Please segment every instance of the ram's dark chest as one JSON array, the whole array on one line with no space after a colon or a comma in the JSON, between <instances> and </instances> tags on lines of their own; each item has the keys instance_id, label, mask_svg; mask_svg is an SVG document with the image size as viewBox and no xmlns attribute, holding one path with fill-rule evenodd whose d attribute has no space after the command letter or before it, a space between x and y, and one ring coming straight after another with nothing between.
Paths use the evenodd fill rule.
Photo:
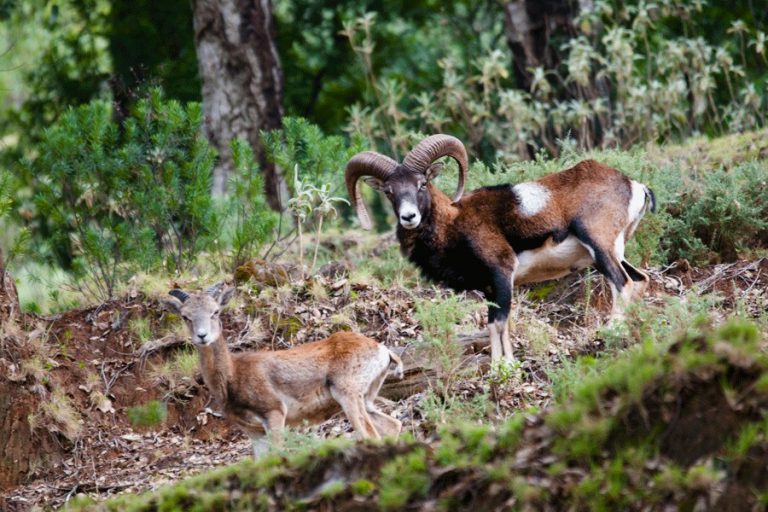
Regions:
<instances>
[{"instance_id":1,"label":"ram's dark chest","mask_svg":"<svg viewBox=\"0 0 768 512\"><path fill-rule=\"evenodd\" d=\"M429 236L422 236L408 242L407 246L402 246L409 260L419 268L424 276L433 281L444 285L457 291L472 290L487 291L491 282L491 275L489 269L477 255L467 240L463 238L449 241L438 247Z\"/></svg>"}]
</instances>

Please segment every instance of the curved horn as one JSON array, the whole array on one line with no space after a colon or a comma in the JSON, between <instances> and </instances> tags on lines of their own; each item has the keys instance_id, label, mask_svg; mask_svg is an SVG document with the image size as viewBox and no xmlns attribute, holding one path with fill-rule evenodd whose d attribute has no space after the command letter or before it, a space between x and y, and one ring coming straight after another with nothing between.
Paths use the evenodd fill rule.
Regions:
<instances>
[{"instance_id":1,"label":"curved horn","mask_svg":"<svg viewBox=\"0 0 768 512\"><path fill-rule=\"evenodd\" d=\"M405 157L403 161L403 165L415 171L425 173L431 164L437 159L444 156L449 156L456 160L459 166L459 179L456 191L453 198L454 202L459 200L463 195L465 180L468 168L468 158L466 150L462 142L457 138L449 135L441 134L437 134L428 137L416 145Z\"/></svg>"},{"instance_id":2,"label":"curved horn","mask_svg":"<svg viewBox=\"0 0 768 512\"><path fill-rule=\"evenodd\" d=\"M181 301L183 304L189 297L189 295L181 289L176 288L169 291L169 294L175 297Z\"/></svg>"},{"instance_id":3,"label":"curved horn","mask_svg":"<svg viewBox=\"0 0 768 512\"><path fill-rule=\"evenodd\" d=\"M352 205L355 210L363 228L369 230L372 226L369 215L363 202L361 192L356 186L360 177L365 176L371 176L383 180L387 179L394 171L397 166L397 162L390 158L375 152L370 151L366 151L357 154L348 162L345 172L345 178L347 189Z\"/></svg>"}]
</instances>

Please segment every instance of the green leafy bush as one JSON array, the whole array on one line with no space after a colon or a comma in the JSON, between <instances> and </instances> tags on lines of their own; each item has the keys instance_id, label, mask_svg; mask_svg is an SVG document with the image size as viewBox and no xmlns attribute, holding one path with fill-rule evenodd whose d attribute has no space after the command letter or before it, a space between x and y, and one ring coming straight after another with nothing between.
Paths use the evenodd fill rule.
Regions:
<instances>
[{"instance_id":1,"label":"green leafy bush","mask_svg":"<svg viewBox=\"0 0 768 512\"><path fill-rule=\"evenodd\" d=\"M420 42L434 53L432 61L414 63L407 72L398 66L400 57L380 51L380 41L394 29L374 11L345 20L343 34L362 64L359 76L373 93L349 107L348 131L360 134L392 153L407 151L409 131L452 133L462 138L485 162L527 160L542 149L555 156L560 150L559 140L570 139L582 149L635 146L638 142L671 140L701 133L713 134L748 130L765 125L766 39L764 21L744 10L703 2L669 1L652 3L605 0L572 6L574 14L566 35L554 28L548 36L546 60L521 63L515 51L484 38L504 30L500 24L487 24L485 34L475 34L480 44L462 41L461 49L471 49L471 60L454 44L443 42L440 31ZM473 27L504 16L502 4L489 9L473 8ZM432 14L431 24L455 27L456 14L445 10ZM414 74L423 67L429 67L428 79L411 81ZM711 19L716 19L720 25L715 31Z\"/></svg>"},{"instance_id":2,"label":"green leafy bush","mask_svg":"<svg viewBox=\"0 0 768 512\"><path fill-rule=\"evenodd\" d=\"M14 259L23 254L28 249L29 235L29 230L23 228L19 228L11 222L11 214L13 210L15 187L16 189L12 174L4 169L0 169L0 234L0 261L4 260L6 266L11 264Z\"/></svg>"},{"instance_id":3,"label":"green leafy bush","mask_svg":"<svg viewBox=\"0 0 768 512\"><path fill-rule=\"evenodd\" d=\"M235 171L231 178L229 188L230 194L227 205L228 221L224 224L224 228L231 228L229 235L232 247L232 267L235 268L244 263L246 259L252 255L256 247L264 243L271 235L277 223L277 214L269 208L266 199L262 176L258 171L253 151L245 141L237 139L232 142L232 149Z\"/></svg>"},{"instance_id":4,"label":"green leafy bush","mask_svg":"<svg viewBox=\"0 0 768 512\"><path fill-rule=\"evenodd\" d=\"M157 249L166 257L168 266L182 271L199 251L207 247L217 233L218 219L211 197L211 177L216 155L201 132L203 114L201 104L192 102L184 106L176 101L165 101L160 89L154 89L147 99L139 101L135 110L125 122L121 149L129 178L134 184L132 199L142 224L151 227Z\"/></svg>"},{"instance_id":5,"label":"green leafy bush","mask_svg":"<svg viewBox=\"0 0 768 512\"><path fill-rule=\"evenodd\" d=\"M22 161L21 176L30 200L25 201L23 192L18 199L29 212L31 234L42 243L50 243L50 250L62 266L73 271L82 290L99 299L111 298L117 283L136 267L152 268L163 259L170 269L183 270L200 249L206 246L217 231L218 219L210 194L210 181L215 155L200 131L202 112L199 104L191 103L184 106L174 101L165 101L160 90L153 90L149 97L141 100L122 126L113 121L113 112L108 102L98 101L70 110L45 132L36 150L37 156Z\"/></svg>"},{"instance_id":6,"label":"green leafy bush","mask_svg":"<svg viewBox=\"0 0 768 512\"><path fill-rule=\"evenodd\" d=\"M723 170L713 171L701 177L701 181L681 192L677 198L668 208L671 216L662 240L670 259L686 258L695 264L735 260L740 253L760 247L765 247L768 240L768 182L765 163L754 162L739 166L729 171Z\"/></svg>"},{"instance_id":7,"label":"green leafy bush","mask_svg":"<svg viewBox=\"0 0 768 512\"><path fill-rule=\"evenodd\" d=\"M165 403L157 400L151 400L145 404L127 408L127 415L132 425L139 427L151 427L156 426L164 422L167 417L167 407Z\"/></svg>"},{"instance_id":8,"label":"green leafy bush","mask_svg":"<svg viewBox=\"0 0 768 512\"><path fill-rule=\"evenodd\" d=\"M263 133L263 139L269 158L286 172L286 180L292 196L294 196L295 170L300 169L300 179L306 183L319 187L325 184L332 184L332 193L338 193L343 188L343 171L349 159L364 148L362 140L355 136L349 144L340 136L326 136L320 128L303 118L287 117L283 119L283 129Z\"/></svg>"}]
</instances>

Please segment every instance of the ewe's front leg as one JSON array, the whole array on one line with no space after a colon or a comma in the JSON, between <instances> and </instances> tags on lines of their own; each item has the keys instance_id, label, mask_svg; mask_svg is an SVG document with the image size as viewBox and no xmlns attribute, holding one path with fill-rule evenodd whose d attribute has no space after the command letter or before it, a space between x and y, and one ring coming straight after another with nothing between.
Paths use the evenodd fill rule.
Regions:
<instances>
[{"instance_id":1,"label":"ewe's front leg","mask_svg":"<svg viewBox=\"0 0 768 512\"><path fill-rule=\"evenodd\" d=\"M266 414L265 426L270 438L271 444L273 448L281 448L283 441L283 432L285 427L286 415L282 410L273 410Z\"/></svg>"},{"instance_id":2,"label":"ewe's front leg","mask_svg":"<svg viewBox=\"0 0 768 512\"><path fill-rule=\"evenodd\" d=\"M241 411L237 414L233 415L232 418L237 425L246 432L251 441L254 453L254 457L258 459L269 451L272 445L278 448L282 446L282 436L285 423L285 414L278 410L267 413L266 417L262 417L249 411Z\"/></svg>"}]
</instances>

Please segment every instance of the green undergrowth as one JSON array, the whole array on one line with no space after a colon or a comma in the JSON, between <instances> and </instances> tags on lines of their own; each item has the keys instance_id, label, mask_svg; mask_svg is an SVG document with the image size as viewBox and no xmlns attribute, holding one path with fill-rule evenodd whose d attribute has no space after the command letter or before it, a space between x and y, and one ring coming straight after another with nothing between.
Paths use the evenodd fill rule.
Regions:
<instances>
[{"instance_id":1,"label":"green undergrowth","mask_svg":"<svg viewBox=\"0 0 768 512\"><path fill-rule=\"evenodd\" d=\"M722 509L726 498L729 506L748 508L762 502L768 494L768 424L762 413L768 404L768 358L760 347L765 343L756 324L734 318L715 330L699 324L673 343L647 342L619 355L599 371L586 375L565 401L545 411L520 412L498 426L459 422L442 427L435 442L421 443L406 434L398 441L353 444L342 440L331 441L288 454L273 453L255 462L249 460L138 496L124 496L99 504L85 500L71 504L71 510L212 510L417 509L428 505L445 511L472 508L609 510L665 507Z\"/></svg>"}]
</instances>

